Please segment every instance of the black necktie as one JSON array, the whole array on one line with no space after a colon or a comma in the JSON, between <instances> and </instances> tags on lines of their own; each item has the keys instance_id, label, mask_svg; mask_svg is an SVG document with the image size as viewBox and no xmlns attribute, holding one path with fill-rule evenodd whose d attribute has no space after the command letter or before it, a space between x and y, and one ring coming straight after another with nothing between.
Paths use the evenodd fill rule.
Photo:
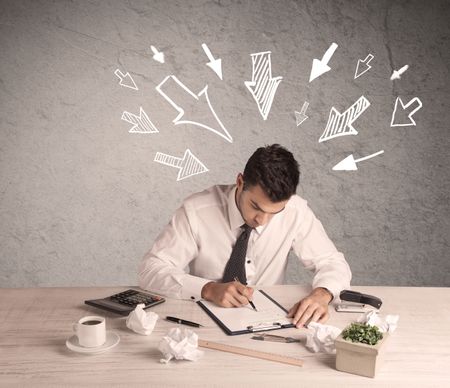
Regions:
<instances>
[{"instance_id":1,"label":"black necktie","mask_svg":"<svg viewBox=\"0 0 450 388\"><path fill-rule=\"evenodd\" d=\"M245 261L248 242L252 230L253 229L249 226L245 224L240 228L244 229L238 238L234 247L231 253L230 258L226 265L222 281L224 282L231 282L237 277L242 284L247 284L247 281L245 267Z\"/></svg>"}]
</instances>

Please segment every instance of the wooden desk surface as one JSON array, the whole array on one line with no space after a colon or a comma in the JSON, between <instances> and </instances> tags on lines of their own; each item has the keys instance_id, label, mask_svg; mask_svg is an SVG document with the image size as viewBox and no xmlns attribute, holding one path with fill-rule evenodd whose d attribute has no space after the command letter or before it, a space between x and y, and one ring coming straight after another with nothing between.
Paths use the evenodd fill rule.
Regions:
<instances>
[{"instance_id":1,"label":"wooden desk surface","mask_svg":"<svg viewBox=\"0 0 450 388\"><path fill-rule=\"evenodd\" d=\"M400 315L399 325L387 345L385 363L375 379L340 372L334 369L335 355L308 352L303 342L286 344L251 340L251 334L229 337L194 303L189 301L170 300L152 308L160 317L153 333L149 337L136 334L126 327L124 318L84 305L83 300L104 297L123 290L128 287L106 288L60 288L0 289L0 386L22 385L27 386L72 385L80 386L119 385L211 387L216 386L254 386L303 387L314 386L353 387L370 386L439 387L450 386L450 288L370 287L354 287L355 290L379 296L383 301L382 314L396 313ZM197 362L173 361L166 365L159 362L161 355L157 348L160 339L174 324L161 319L167 315L173 315L201 323L206 327L194 330L203 339L302 358L305 366L298 367L206 349L204 357ZM121 340L118 346L104 354L88 355L73 352L66 348L65 340L72 335L72 323L83 316L93 314L106 316L108 330L113 330L120 335ZM264 289L288 308L309 290L305 286L276 286ZM329 323L342 329L360 314L336 313L332 307ZM306 329L283 329L278 334L305 337Z\"/></svg>"}]
</instances>

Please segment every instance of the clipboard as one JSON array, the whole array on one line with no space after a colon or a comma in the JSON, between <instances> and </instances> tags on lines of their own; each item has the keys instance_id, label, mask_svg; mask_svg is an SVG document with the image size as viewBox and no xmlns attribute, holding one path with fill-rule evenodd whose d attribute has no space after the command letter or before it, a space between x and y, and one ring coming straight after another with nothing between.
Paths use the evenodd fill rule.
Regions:
<instances>
[{"instance_id":1,"label":"clipboard","mask_svg":"<svg viewBox=\"0 0 450 388\"><path fill-rule=\"evenodd\" d=\"M254 311L249 305L238 308L226 308L218 306L209 301L197 301L197 303L218 325L228 335L236 335L287 328L291 328L295 327L291 319L286 317L288 311L263 290L257 290L253 295L253 301L259 311Z\"/></svg>"}]
</instances>

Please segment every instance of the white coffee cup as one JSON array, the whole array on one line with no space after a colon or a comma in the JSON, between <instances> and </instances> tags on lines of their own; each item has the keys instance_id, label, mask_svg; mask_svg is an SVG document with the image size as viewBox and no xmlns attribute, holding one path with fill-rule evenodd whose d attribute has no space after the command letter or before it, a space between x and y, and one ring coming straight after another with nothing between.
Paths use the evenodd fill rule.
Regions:
<instances>
[{"instance_id":1,"label":"white coffee cup","mask_svg":"<svg viewBox=\"0 0 450 388\"><path fill-rule=\"evenodd\" d=\"M99 346L103 345L106 341L106 329L105 318L100 316L86 316L82 318L77 322L73 324L73 329L77 336L81 346L90 348Z\"/></svg>"}]
</instances>

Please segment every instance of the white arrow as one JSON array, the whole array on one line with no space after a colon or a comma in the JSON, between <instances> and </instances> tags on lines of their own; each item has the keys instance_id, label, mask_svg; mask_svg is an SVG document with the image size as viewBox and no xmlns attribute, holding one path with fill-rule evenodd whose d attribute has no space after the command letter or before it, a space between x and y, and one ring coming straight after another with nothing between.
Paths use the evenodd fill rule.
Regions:
<instances>
[{"instance_id":1,"label":"white arrow","mask_svg":"<svg viewBox=\"0 0 450 388\"><path fill-rule=\"evenodd\" d=\"M400 79L402 74L410 67L407 65L405 65L397 71L398 70L394 70L390 78L391 81L396 79Z\"/></svg>"},{"instance_id":2,"label":"white arrow","mask_svg":"<svg viewBox=\"0 0 450 388\"><path fill-rule=\"evenodd\" d=\"M357 65L354 78L355 79L359 77L371 69L371 66L368 64L371 62L374 57L370 52L364 60L359 59ZM362 69L361 71L360 69L360 65Z\"/></svg>"},{"instance_id":3,"label":"white arrow","mask_svg":"<svg viewBox=\"0 0 450 388\"><path fill-rule=\"evenodd\" d=\"M138 133L142 134L149 133L158 133L158 130L149 118L145 111L140 106L140 112L139 116L129 112L125 111L123 113L121 119L133 125L133 126L129 131L129 133Z\"/></svg>"},{"instance_id":4,"label":"white arrow","mask_svg":"<svg viewBox=\"0 0 450 388\"><path fill-rule=\"evenodd\" d=\"M353 126L353 124L362 113L370 106L370 102L362 95L359 99L341 114L335 107L331 108L327 124L325 129L318 142L323 142L336 137L350 135L357 135L358 131Z\"/></svg>"},{"instance_id":5,"label":"white arrow","mask_svg":"<svg viewBox=\"0 0 450 388\"><path fill-rule=\"evenodd\" d=\"M325 53L322 59L323 60L313 59L313 61L312 68L309 81L310 82L316 78L327 72L332 69L328 66L328 63L338 46L336 43L332 43L331 45Z\"/></svg>"},{"instance_id":6,"label":"white arrow","mask_svg":"<svg viewBox=\"0 0 450 388\"><path fill-rule=\"evenodd\" d=\"M209 171L204 164L187 149L184 154L183 158L174 157L174 156L166 154L159 152L157 152L155 156L154 161L168 166L174 167L179 169L177 181L199 174Z\"/></svg>"},{"instance_id":7,"label":"white arrow","mask_svg":"<svg viewBox=\"0 0 450 388\"><path fill-rule=\"evenodd\" d=\"M129 73L128 72L124 74L118 69L116 69L114 73L120 80L119 85L130 88L136 90L138 90L138 88L135 83L133 79Z\"/></svg>"},{"instance_id":8,"label":"white arrow","mask_svg":"<svg viewBox=\"0 0 450 388\"><path fill-rule=\"evenodd\" d=\"M202 47L210 62L209 61L206 65L208 66L216 73L218 77L222 80L222 74L221 59L215 59L212 54L211 52L205 43L204 44L203 42Z\"/></svg>"},{"instance_id":9,"label":"white arrow","mask_svg":"<svg viewBox=\"0 0 450 388\"><path fill-rule=\"evenodd\" d=\"M251 54L252 62L252 81L244 81L245 85L251 93L257 104L260 113L265 121L267 119L276 91L283 77L280 76L276 77L272 77L271 64L271 51L261 52Z\"/></svg>"},{"instance_id":10,"label":"white arrow","mask_svg":"<svg viewBox=\"0 0 450 388\"><path fill-rule=\"evenodd\" d=\"M337 171L353 171L357 170L357 166L356 163L372 158L380 154L384 153L384 149L375 153L365 157L354 160L353 154L351 154L337 164L332 168L332 170Z\"/></svg>"},{"instance_id":11,"label":"white arrow","mask_svg":"<svg viewBox=\"0 0 450 388\"><path fill-rule=\"evenodd\" d=\"M164 63L164 54L163 52L159 52L153 45L151 45L151 49L154 55L153 54L153 58L156 62L157 61L161 63Z\"/></svg>"},{"instance_id":12,"label":"white arrow","mask_svg":"<svg viewBox=\"0 0 450 388\"><path fill-rule=\"evenodd\" d=\"M296 125L298 126L302 124L308 117L306 114L306 111L309 105L309 102L305 101L302 107L300 112L295 111L296 121Z\"/></svg>"},{"instance_id":13,"label":"white arrow","mask_svg":"<svg viewBox=\"0 0 450 388\"><path fill-rule=\"evenodd\" d=\"M415 126L416 123L412 116L420 109L422 108L422 104L421 100L417 97L415 97L408 102L409 103L404 104L400 97L397 97L394 108L391 121L391 127L400 126ZM407 121L405 117L398 117L402 112L404 116L405 112L406 114L408 109L412 109L407 115L409 122ZM397 112L398 106L401 106L402 110L399 115ZM415 103L415 107L411 105Z\"/></svg>"},{"instance_id":14,"label":"white arrow","mask_svg":"<svg viewBox=\"0 0 450 388\"><path fill-rule=\"evenodd\" d=\"M212 106L208 94L208 84L196 95L189 89L174 75L168 75L155 89L177 110L178 114L176 118L172 120L175 125L184 124L191 124L208 130L220 136L232 144L233 140L232 137L220 120ZM190 96L200 103L204 103L204 100L200 102L200 97L204 97L212 114L219 125L221 129L217 129L203 123L185 119L185 110L174 101L164 90L170 87L170 84L174 84L174 86L182 89Z\"/></svg>"}]
</instances>

